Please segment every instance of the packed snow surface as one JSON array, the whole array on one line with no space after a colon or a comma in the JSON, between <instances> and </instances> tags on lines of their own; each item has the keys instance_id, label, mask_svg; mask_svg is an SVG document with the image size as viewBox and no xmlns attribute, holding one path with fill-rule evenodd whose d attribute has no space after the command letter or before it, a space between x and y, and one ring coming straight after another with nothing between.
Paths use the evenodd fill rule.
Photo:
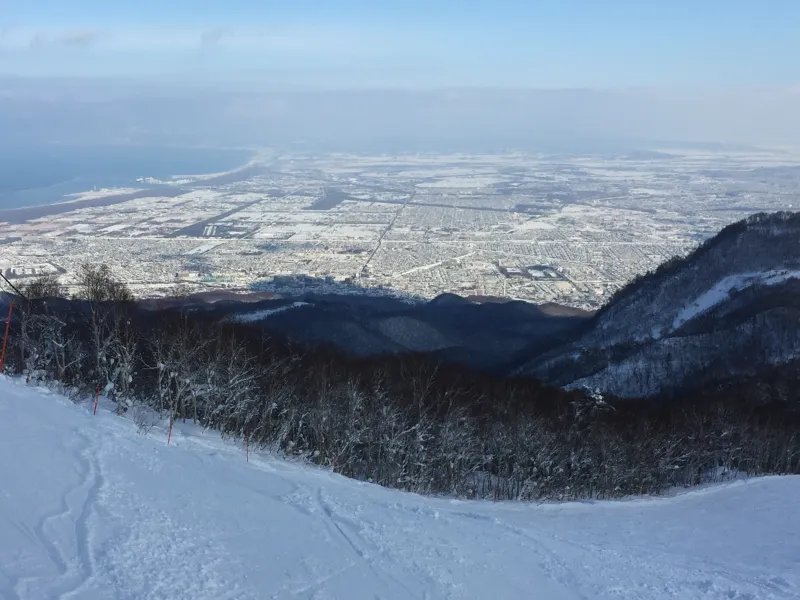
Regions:
<instances>
[{"instance_id":1,"label":"packed snow surface","mask_svg":"<svg viewBox=\"0 0 800 600\"><path fill-rule=\"evenodd\" d=\"M161 424L141 435L130 420L115 416L104 405L93 418L90 403L77 405L44 389L0 377L0 597L7 599L310 599L608 599L783 599L800 597L800 520L797 516L800 476L753 479L662 498L609 502L543 504L470 502L415 496L345 479L327 472L252 452L247 463L242 447L180 423L169 446Z\"/></svg>"},{"instance_id":2,"label":"packed snow surface","mask_svg":"<svg viewBox=\"0 0 800 600\"><path fill-rule=\"evenodd\" d=\"M297 301L293 303L269 309L237 314L232 317L232 320L244 323L260 321L265 319L274 314L294 308L298 308L304 306L309 306L309 303Z\"/></svg>"},{"instance_id":3,"label":"packed snow surface","mask_svg":"<svg viewBox=\"0 0 800 600\"><path fill-rule=\"evenodd\" d=\"M783 269L761 272L735 274L724 278L690 304L683 308L674 320L672 328L676 329L688 321L726 300L732 291L738 291L754 285L776 285L792 279L800 278L800 271ZM654 333L654 337L660 336Z\"/></svg>"}]
</instances>

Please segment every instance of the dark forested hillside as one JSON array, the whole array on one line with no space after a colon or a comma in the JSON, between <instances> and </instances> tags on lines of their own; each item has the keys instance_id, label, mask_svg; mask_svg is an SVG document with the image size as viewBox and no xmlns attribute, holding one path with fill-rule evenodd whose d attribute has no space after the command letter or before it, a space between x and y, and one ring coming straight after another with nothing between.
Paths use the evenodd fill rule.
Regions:
<instances>
[{"instance_id":1,"label":"dark forested hillside","mask_svg":"<svg viewBox=\"0 0 800 600\"><path fill-rule=\"evenodd\" d=\"M203 298L163 303L169 306L189 308L207 313L210 317L251 324L274 336L286 337L307 348L328 347L350 357L394 356L410 353L428 354L445 363L465 364L488 372L503 372L512 360L546 350L571 338L589 322L592 313L555 305L535 305L527 302L482 298L477 300L446 294L427 302L404 300L385 296L346 294L304 294L285 298L270 299L244 298L249 301L206 302ZM146 306L159 307L152 300Z\"/></svg>"},{"instance_id":2,"label":"dark forested hillside","mask_svg":"<svg viewBox=\"0 0 800 600\"><path fill-rule=\"evenodd\" d=\"M555 386L595 389L629 398L683 394L706 384L759 373L762 369L788 362L800 356L800 221L797 213L758 214L729 226L686 257L673 259L622 289L596 314L561 307L489 298L468 299L446 294L429 302L371 295L345 294L306 294L281 298L249 297L240 302L231 297L213 303L204 298L145 303L151 308L168 307L205 313L207 318L238 322L262 330L263 335L290 340L308 351L324 349L354 358L422 354L437 362L466 365L489 373L538 378Z\"/></svg>"},{"instance_id":3,"label":"dark forested hillside","mask_svg":"<svg viewBox=\"0 0 800 600\"><path fill-rule=\"evenodd\" d=\"M299 346L285 338L271 336L261 327L197 310L145 308L132 301L128 292L102 267L85 266L81 273L82 291L77 299L60 299L57 282L42 280L26 287L13 318L5 372L23 375L30 385L56 385L78 401L101 390L146 431L155 416L193 420L233 437L247 437L251 443L303 458L351 477L417 492L487 498L589 498L660 492L671 486L717 480L733 473L800 473L800 419L797 366L740 380L734 385L714 385L680 397L645 402L550 387L532 378L507 378L440 361L433 355L411 354L354 359L337 350Z\"/></svg>"},{"instance_id":4,"label":"dark forested hillside","mask_svg":"<svg viewBox=\"0 0 800 600\"><path fill-rule=\"evenodd\" d=\"M537 377L556 385L578 387L587 386L629 397L679 394L703 384L757 373L764 368L789 362L800 356L800 214L796 213L759 214L728 227L689 256L671 261L651 273L641 277L619 292L597 314L592 323L578 338L543 353L533 354L514 372Z\"/></svg>"}]
</instances>

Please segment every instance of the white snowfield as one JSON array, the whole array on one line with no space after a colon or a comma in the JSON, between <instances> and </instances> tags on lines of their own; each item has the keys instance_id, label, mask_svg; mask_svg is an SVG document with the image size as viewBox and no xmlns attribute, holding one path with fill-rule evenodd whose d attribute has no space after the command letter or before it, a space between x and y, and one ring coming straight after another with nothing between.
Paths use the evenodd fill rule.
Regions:
<instances>
[{"instance_id":1,"label":"white snowfield","mask_svg":"<svg viewBox=\"0 0 800 600\"><path fill-rule=\"evenodd\" d=\"M675 318L672 325L673 330L678 328L683 324L726 300L732 291L739 291L751 286L758 285L768 286L783 283L791 279L800 279L800 271L784 269L761 272L742 273L729 276L719 281L709 290L700 296L692 303L683 308Z\"/></svg>"},{"instance_id":2,"label":"white snowfield","mask_svg":"<svg viewBox=\"0 0 800 600\"><path fill-rule=\"evenodd\" d=\"M274 314L294 308L298 308L304 306L309 306L309 303L298 301L290 304L274 308L232 315L231 319L232 321L244 323L255 322L260 321Z\"/></svg>"},{"instance_id":3,"label":"white snowfield","mask_svg":"<svg viewBox=\"0 0 800 600\"><path fill-rule=\"evenodd\" d=\"M416 496L348 480L331 473L252 453L248 464L242 448L188 426L178 428L169 447L162 427L140 435L130 420L115 416L103 406L93 418L90 405L76 405L43 389L0 377L0 597L10 600L63 599L396 599L694 599L757 600L800 598L800 476L754 479L662 498L610 502L546 504L468 502Z\"/></svg>"}]
</instances>

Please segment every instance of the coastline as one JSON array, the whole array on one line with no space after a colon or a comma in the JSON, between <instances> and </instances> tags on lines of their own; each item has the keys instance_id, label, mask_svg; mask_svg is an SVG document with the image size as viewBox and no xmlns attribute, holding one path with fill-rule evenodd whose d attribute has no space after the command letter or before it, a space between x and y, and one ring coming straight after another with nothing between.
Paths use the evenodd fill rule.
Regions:
<instances>
[{"instance_id":1,"label":"coastline","mask_svg":"<svg viewBox=\"0 0 800 600\"><path fill-rule=\"evenodd\" d=\"M193 185L203 183L221 177L232 175L249 169L256 166L263 166L262 161L263 157L261 152L256 150L248 150L253 154L247 162L239 166L227 170L210 173L190 174L179 174L171 176L168 180L163 180L157 182L159 183L177 185Z\"/></svg>"},{"instance_id":2,"label":"coastline","mask_svg":"<svg viewBox=\"0 0 800 600\"><path fill-rule=\"evenodd\" d=\"M146 187L131 187L107 188L97 192L91 191L77 192L65 195L57 202L7 209L0 209L0 222L17 225L41 218L65 213L83 208L89 208L107 206L141 198L160 197L175 198L197 187L235 182L262 172L265 167L260 161L261 155L257 152L244 164L229 170L206 174L173 176L170 180L152 184L146 184ZM182 183L169 183L176 180ZM107 192L102 195L96 195L100 192ZM185 179L191 179L191 181L181 182Z\"/></svg>"},{"instance_id":3,"label":"coastline","mask_svg":"<svg viewBox=\"0 0 800 600\"><path fill-rule=\"evenodd\" d=\"M168 197L173 198L187 192L182 188L171 187L167 188L157 188L141 189L133 192L112 194L104 196L70 200L56 203L11 209L0 210L0 222L16 225L23 224L29 221L49 216L70 212L77 209L112 205L135 199L151 197Z\"/></svg>"}]
</instances>

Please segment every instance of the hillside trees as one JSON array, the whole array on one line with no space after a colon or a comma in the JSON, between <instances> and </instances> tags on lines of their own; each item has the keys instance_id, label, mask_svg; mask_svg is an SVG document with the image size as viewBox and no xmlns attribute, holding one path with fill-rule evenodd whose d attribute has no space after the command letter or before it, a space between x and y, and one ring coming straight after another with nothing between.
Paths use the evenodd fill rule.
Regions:
<instances>
[{"instance_id":1,"label":"hillside trees","mask_svg":"<svg viewBox=\"0 0 800 600\"><path fill-rule=\"evenodd\" d=\"M122 412L132 405L145 406L166 418L192 419L231 438L248 437L250 444L304 459L351 477L415 492L492 499L546 499L604 498L661 492L674 485L693 485L738 473L800 473L800 370L795 366L725 386L714 386L681 398L624 401L589 391L564 391L527 379L503 379L470 371L464 367L442 366L422 355L363 360L349 359L322 349L299 350L283 340L265 337L263 331L182 310L146 310L130 300L129 294L103 267L87 267L78 299L51 298L52 282L34 282L37 290L12 327L16 351L8 369L27 374L31 382L50 381L91 391L99 381Z\"/></svg>"},{"instance_id":2,"label":"hillside trees","mask_svg":"<svg viewBox=\"0 0 800 600\"><path fill-rule=\"evenodd\" d=\"M131 327L130 314L134 297L125 285L114 278L108 266L85 263L78 269L78 298L86 302L88 311L88 322L92 344L91 351L95 361L94 378L99 386L116 399L122 410L132 402L132 388L138 361L137 350L138 341Z\"/></svg>"},{"instance_id":3,"label":"hillside trees","mask_svg":"<svg viewBox=\"0 0 800 600\"><path fill-rule=\"evenodd\" d=\"M51 379L72 385L78 376L77 369L84 356L83 350L74 331L69 327L58 307L59 303L64 295L64 291L55 275L41 275L21 287L25 298L18 301L14 321L15 328L19 333L16 340L17 361L24 366L28 380Z\"/></svg>"}]
</instances>

